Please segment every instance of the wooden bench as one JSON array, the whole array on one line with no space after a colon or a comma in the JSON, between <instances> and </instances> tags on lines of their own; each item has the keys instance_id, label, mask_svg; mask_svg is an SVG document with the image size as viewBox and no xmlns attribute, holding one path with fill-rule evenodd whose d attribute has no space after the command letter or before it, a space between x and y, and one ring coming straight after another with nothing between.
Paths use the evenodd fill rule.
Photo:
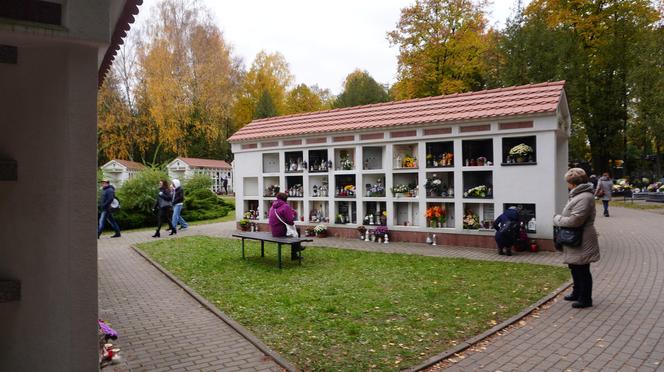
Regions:
<instances>
[{"instance_id":1,"label":"wooden bench","mask_svg":"<svg viewBox=\"0 0 664 372\"><path fill-rule=\"evenodd\" d=\"M291 246L291 255L294 244L308 242L313 242L313 239L307 238L278 237L274 237L268 232L240 232L232 235L234 237L242 238L242 258L245 259L245 239L252 240L256 240L261 242L261 257L264 257L264 242L270 242L277 243L278 247L278 263L280 270L282 267L282 260L281 255L282 249L282 245L286 244ZM297 253L298 260L300 265L302 260L301 251L295 253Z\"/></svg>"}]
</instances>

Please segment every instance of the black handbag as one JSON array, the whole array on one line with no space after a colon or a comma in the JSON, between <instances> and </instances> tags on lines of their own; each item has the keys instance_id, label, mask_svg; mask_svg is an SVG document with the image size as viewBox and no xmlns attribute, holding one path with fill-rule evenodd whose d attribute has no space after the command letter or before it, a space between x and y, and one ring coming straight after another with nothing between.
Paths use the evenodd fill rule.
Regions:
<instances>
[{"instance_id":1,"label":"black handbag","mask_svg":"<svg viewBox=\"0 0 664 372\"><path fill-rule=\"evenodd\" d=\"M561 227L554 227L554 243L556 247L566 245L566 246L577 247L582 244L583 236L583 231L585 224L580 227L575 228Z\"/></svg>"}]
</instances>

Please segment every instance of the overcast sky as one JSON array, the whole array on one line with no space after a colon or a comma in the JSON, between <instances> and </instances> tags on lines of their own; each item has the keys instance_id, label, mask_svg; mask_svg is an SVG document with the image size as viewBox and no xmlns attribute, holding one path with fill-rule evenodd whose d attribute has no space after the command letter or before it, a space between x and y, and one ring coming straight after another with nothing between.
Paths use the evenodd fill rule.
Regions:
<instances>
[{"instance_id":1,"label":"overcast sky","mask_svg":"<svg viewBox=\"0 0 664 372\"><path fill-rule=\"evenodd\" d=\"M357 68L366 70L380 83L393 84L396 79L398 48L390 46L385 33L394 29L400 14L400 9L412 4L414 0L288 0L280 1L258 0L202 0L204 4L212 10L220 28L224 33L226 41L232 44L236 55L241 56L248 69L256 54L262 49L271 52L278 51L284 55L297 82L329 89L335 94L340 93L344 77ZM516 4L516 0L493 0L489 16L491 26L501 28ZM139 26L149 15L149 10L158 0L144 0L137 22ZM531 0L522 0L526 4Z\"/></svg>"}]
</instances>

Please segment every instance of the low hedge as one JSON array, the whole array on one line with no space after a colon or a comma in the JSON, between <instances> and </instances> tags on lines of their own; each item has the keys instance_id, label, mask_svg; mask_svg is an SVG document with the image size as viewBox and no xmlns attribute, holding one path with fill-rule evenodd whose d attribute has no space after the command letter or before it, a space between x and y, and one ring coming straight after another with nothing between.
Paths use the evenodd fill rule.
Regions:
<instances>
[{"instance_id":1,"label":"low hedge","mask_svg":"<svg viewBox=\"0 0 664 372\"><path fill-rule=\"evenodd\" d=\"M157 219L153 212L153 208L155 204L159 181L168 178L164 171L154 168L148 168L126 182L116 190L116 194L121 203L121 209L113 215L122 229L130 229L156 226ZM185 204L182 214L183 218L188 221L208 220L226 216L230 211L234 210L234 206L225 202L210 190L212 183L208 177L201 175L196 175L184 184L185 196Z\"/></svg>"}]
</instances>

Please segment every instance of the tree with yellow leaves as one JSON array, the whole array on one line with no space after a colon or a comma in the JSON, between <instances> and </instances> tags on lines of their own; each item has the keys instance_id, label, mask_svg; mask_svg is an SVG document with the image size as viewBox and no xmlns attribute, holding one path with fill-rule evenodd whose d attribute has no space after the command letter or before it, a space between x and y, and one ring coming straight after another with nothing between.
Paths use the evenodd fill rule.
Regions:
<instances>
[{"instance_id":1,"label":"tree with yellow leaves","mask_svg":"<svg viewBox=\"0 0 664 372\"><path fill-rule=\"evenodd\" d=\"M155 151L170 155L193 156L218 151L223 152L221 142L232 133L231 113L240 76L238 65L231 56L231 49L226 43L221 32L209 17L208 12L195 1L165 0L157 5L157 16L149 24L147 30L148 39L138 44L139 78L149 102L149 113L157 133ZM168 158L160 156L155 158Z\"/></svg>"},{"instance_id":2,"label":"tree with yellow leaves","mask_svg":"<svg viewBox=\"0 0 664 372\"><path fill-rule=\"evenodd\" d=\"M388 33L388 38L393 45L399 46L400 52L398 59L398 81L392 88L392 95L398 99L425 97L480 89L484 87L485 75L488 69L485 54L489 48L489 37L486 30L487 23L485 13L486 1L458 0L416 0L415 4L401 10L401 16L396 29Z\"/></svg>"},{"instance_id":3,"label":"tree with yellow leaves","mask_svg":"<svg viewBox=\"0 0 664 372\"><path fill-rule=\"evenodd\" d=\"M240 127L250 122L254 117L257 105L262 96L267 92L272 100L277 115L283 114L287 111L285 99L287 89L293 79L288 64L282 54L277 52L273 53L268 53L262 50L257 55L251 67L244 77L240 95L234 111L234 118Z\"/></svg>"}]
</instances>

